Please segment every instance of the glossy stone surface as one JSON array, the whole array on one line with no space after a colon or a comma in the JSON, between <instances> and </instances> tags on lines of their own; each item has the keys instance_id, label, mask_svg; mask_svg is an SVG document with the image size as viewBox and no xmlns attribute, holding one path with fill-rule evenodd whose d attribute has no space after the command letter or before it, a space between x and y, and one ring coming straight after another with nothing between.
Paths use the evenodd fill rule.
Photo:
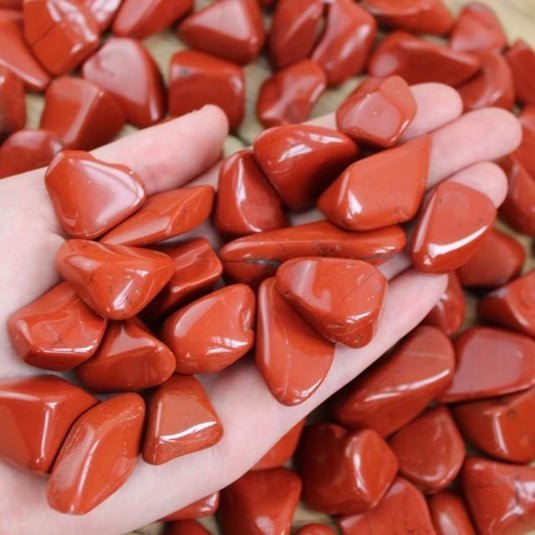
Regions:
<instances>
[{"instance_id":1,"label":"glossy stone surface","mask_svg":"<svg viewBox=\"0 0 535 535\"><path fill-rule=\"evenodd\" d=\"M463 468L462 477L462 485L469 509L478 531L482 535L523 535L535 529L535 495L533 491L535 484L535 467L499 463L479 458L473 457L467 459Z\"/></svg>"},{"instance_id":2,"label":"glossy stone surface","mask_svg":"<svg viewBox=\"0 0 535 535\"><path fill-rule=\"evenodd\" d=\"M296 533L296 535L336 535L336 532L331 528L326 525L314 523L312 524L308 524L299 529Z\"/></svg>"},{"instance_id":3,"label":"glossy stone surface","mask_svg":"<svg viewBox=\"0 0 535 535\"><path fill-rule=\"evenodd\" d=\"M224 265L225 279L234 282L244 282L256 288L263 279L275 275L276 270L282 262L295 258L306 256L325 256L360 259L375 265L381 264L404 248L406 237L401 227L395 226L377 230L357 233L344 231L327 221L319 221L248 236L230 242L221 249L220 256Z\"/></svg>"},{"instance_id":4,"label":"glossy stone surface","mask_svg":"<svg viewBox=\"0 0 535 535\"><path fill-rule=\"evenodd\" d=\"M72 71L99 46L100 29L96 20L88 8L82 3L72 0L25 0L23 4L24 28L25 38L33 53L43 66L53 75L58 76L66 74Z\"/></svg>"},{"instance_id":5,"label":"glossy stone surface","mask_svg":"<svg viewBox=\"0 0 535 535\"><path fill-rule=\"evenodd\" d=\"M441 406L425 413L406 425L393 436L389 443L399 462L400 473L424 492L431 493L444 489L454 480L461 468L465 455L465 447L463 439L448 409Z\"/></svg>"},{"instance_id":6,"label":"glossy stone surface","mask_svg":"<svg viewBox=\"0 0 535 535\"><path fill-rule=\"evenodd\" d=\"M282 125L300 123L307 120L314 106L326 89L326 77L322 68L313 61L306 59L289 66L275 73L263 83L260 89L257 101L257 117L265 128Z\"/></svg>"},{"instance_id":7,"label":"glossy stone surface","mask_svg":"<svg viewBox=\"0 0 535 535\"><path fill-rule=\"evenodd\" d=\"M212 289L222 273L222 264L209 242L203 238L196 238L177 245L162 245L157 249L172 258L175 268L175 272L168 283L142 312L142 316L149 321L156 321L185 303L201 296Z\"/></svg>"},{"instance_id":8,"label":"glossy stone surface","mask_svg":"<svg viewBox=\"0 0 535 535\"><path fill-rule=\"evenodd\" d=\"M294 259L284 263L277 269L276 286L283 296L307 322L326 338L334 342L340 342L351 347L363 347L372 340L381 311L387 284L386 279L380 271L366 262L348 259L310 257Z\"/></svg>"},{"instance_id":9,"label":"glossy stone surface","mask_svg":"<svg viewBox=\"0 0 535 535\"><path fill-rule=\"evenodd\" d=\"M333 408L334 417L344 426L353 428L370 427L384 436L390 435L408 423L424 410L428 403L440 393L449 383L453 374L455 363L453 346L448 337L439 330L430 326L419 326L407 336L391 354L384 357L353 381L347 390L338 395Z\"/></svg>"},{"instance_id":10,"label":"glossy stone surface","mask_svg":"<svg viewBox=\"0 0 535 535\"><path fill-rule=\"evenodd\" d=\"M448 491L442 491L433 495L429 499L428 504L432 519L437 535L476 535L475 531L465 506L461 498L457 495Z\"/></svg>"},{"instance_id":11,"label":"glossy stone surface","mask_svg":"<svg viewBox=\"0 0 535 535\"><path fill-rule=\"evenodd\" d=\"M213 446L221 439L223 432L221 424L212 406L199 381L191 376L174 375L159 387L152 396L148 408L148 415L143 447L143 459L150 464L160 465L177 457Z\"/></svg>"},{"instance_id":12,"label":"glossy stone surface","mask_svg":"<svg viewBox=\"0 0 535 535\"><path fill-rule=\"evenodd\" d=\"M411 256L416 267L421 271L431 273L442 273L455 270L473 257L483 242L484 238L491 230L496 218L496 208L488 196L461 183L446 181L436 187L419 218L417 227L412 238L411 247Z\"/></svg>"},{"instance_id":13,"label":"glossy stone surface","mask_svg":"<svg viewBox=\"0 0 535 535\"><path fill-rule=\"evenodd\" d=\"M453 406L453 414L461 432L469 441L482 451L493 457L507 461L521 463L529 463L535 460L535 429L532 424L535 418L535 388L531 388L522 392L483 400L457 404Z\"/></svg>"},{"instance_id":14,"label":"glossy stone surface","mask_svg":"<svg viewBox=\"0 0 535 535\"><path fill-rule=\"evenodd\" d=\"M505 57L511 69L513 77L516 97L519 102L523 104L535 104L535 50L523 40L519 39L513 44L505 54Z\"/></svg>"},{"instance_id":15,"label":"glossy stone surface","mask_svg":"<svg viewBox=\"0 0 535 535\"><path fill-rule=\"evenodd\" d=\"M303 483L303 499L314 510L330 514L360 514L377 505L386 493L398 470L398 463L395 455L382 438L374 430L347 431L338 425L326 424L307 425L301 438L296 459L297 467Z\"/></svg>"},{"instance_id":16,"label":"glossy stone surface","mask_svg":"<svg viewBox=\"0 0 535 535\"><path fill-rule=\"evenodd\" d=\"M0 65L0 141L2 141L12 133L25 127L26 117L25 92L22 80L7 67Z\"/></svg>"},{"instance_id":17,"label":"glossy stone surface","mask_svg":"<svg viewBox=\"0 0 535 535\"><path fill-rule=\"evenodd\" d=\"M314 47L321 24L324 7L322 0L278 0L274 13L268 39L268 53L272 66L276 69L281 69L299 61L309 57Z\"/></svg>"},{"instance_id":18,"label":"glossy stone surface","mask_svg":"<svg viewBox=\"0 0 535 535\"><path fill-rule=\"evenodd\" d=\"M506 285L493 291L480 300L478 304L477 310L479 317L489 322L518 331L523 332L530 336L535 336L535 303L531 297L535 291L535 269L524 275Z\"/></svg>"},{"instance_id":19,"label":"glossy stone surface","mask_svg":"<svg viewBox=\"0 0 535 535\"><path fill-rule=\"evenodd\" d=\"M79 0L91 13L96 21L101 31L105 30L109 27L121 4L122 0Z\"/></svg>"},{"instance_id":20,"label":"glossy stone surface","mask_svg":"<svg viewBox=\"0 0 535 535\"><path fill-rule=\"evenodd\" d=\"M512 153L513 156L518 159L527 172L533 177L535 176L535 105L526 105L521 111L518 118L522 127L522 140L520 145L517 150Z\"/></svg>"},{"instance_id":21,"label":"glossy stone surface","mask_svg":"<svg viewBox=\"0 0 535 535\"><path fill-rule=\"evenodd\" d=\"M63 144L59 138L53 133L45 130L35 129L23 129L14 133L5 140L0 147L0 178L3 178L46 166L50 163L55 155L63 149Z\"/></svg>"},{"instance_id":22,"label":"glossy stone surface","mask_svg":"<svg viewBox=\"0 0 535 535\"><path fill-rule=\"evenodd\" d=\"M138 209L144 203L146 195L142 179L131 169L123 165L104 162L83 151L71 151L67 150L57 155L49 166L45 175L45 183L57 217L65 231L72 237L91 239L97 238L124 220Z\"/></svg>"},{"instance_id":23,"label":"glossy stone surface","mask_svg":"<svg viewBox=\"0 0 535 535\"><path fill-rule=\"evenodd\" d=\"M317 204L322 213L333 223L348 230L356 231L371 230L409 221L419 210L426 187L431 151L431 137L422 136L401 145L364 158L349 166L321 195Z\"/></svg>"},{"instance_id":24,"label":"glossy stone surface","mask_svg":"<svg viewBox=\"0 0 535 535\"><path fill-rule=\"evenodd\" d=\"M98 348L106 328L106 320L93 312L78 296L68 282L62 282L10 316L7 325L12 344L19 356L30 365L46 369L60 371L70 370L92 356Z\"/></svg>"},{"instance_id":25,"label":"glossy stone surface","mask_svg":"<svg viewBox=\"0 0 535 535\"><path fill-rule=\"evenodd\" d=\"M209 531L201 524L195 520L188 519L190 520L185 520L177 521L167 525L165 531L165 535L211 535Z\"/></svg>"},{"instance_id":26,"label":"glossy stone surface","mask_svg":"<svg viewBox=\"0 0 535 535\"><path fill-rule=\"evenodd\" d=\"M50 506L60 512L80 515L85 514L101 503L125 483L134 469L137 463L145 413L145 404L140 395L133 393L126 393L106 400L93 407L76 420L62 446L53 467L47 488L47 496Z\"/></svg>"},{"instance_id":27,"label":"glossy stone surface","mask_svg":"<svg viewBox=\"0 0 535 535\"><path fill-rule=\"evenodd\" d=\"M404 478L398 477L390 488L382 501L375 507L366 513L340 517L336 520L343 535L391 535L397 533L402 534L414 533L420 535L435 535L428 508L424 497L420 491Z\"/></svg>"},{"instance_id":28,"label":"glossy stone surface","mask_svg":"<svg viewBox=\"0 0 535 535\"><path fill-rule=\"evenodd\" d=\"M1 459L22 468L41 473L48 472L69 429L77 417L99 401L78 387L56 376L37 376L20 379L1 380L0 385L0 453Z\"/></svg>"},{"instance_id":29,"label":"glossy stone surface","mask_svg":"<svg viewBox=\"0 0 535 535\"><path fill-rule=\"evenodd\" d=\"M480 326L466 330L455 340L455 349L457 362L456 369L451 382L439 397L440 402L449 403L484 398L516 392L526 389L535 384L535 342L528 337L523 335L495 328Z\"/></svg>"},{"instance_id":30,"label":"glossy stone surface","mask_svg":"<svg viewBox=\"0 0 535 535\"><path fill-rule=\"evenodd\" d=\"M76 372L79 379L84 385L97 392L136 391L142 390L156 386L164 382L173 374L175 367L175 359L173 353L161 342L149 333L146 327L136 317L122 322L110 322L103 339L97 351L92 358L77 367Z\"/></svg>"},{"instance_id":31,"label":"glossy stone surface","mask_svg":"<svg viewBox=\"0 0 535 535\"><path fill-rule=\"evenodd\" d=\"M193 49L197 49L241 65L249 63L256 58L264 44L266 35L263 25L261 10L256 0L220 0L196 12L184 20L179 27L178 31L180 39Z\"/></svg>"},{"instance_id":32,"label":"glossy stone surface","mask_svg":"<svg viewBox=\"0 0 535 535\"><path fill-rule=\"evenodd\" d=\"M457 89L463 101L465 112L492 106L503 108L507 110L512 110L515 100L515 90L511 70L507 62L502 55L496 52L488 51L474 52L473 55L479 59L481 64L481 71L471 79L461 85Z\"/></svg>"},{"instance_id":33,"label":"glossy stone surface","mask_svg":"<svg viewBox=\"0 0 535 535\"><path fill-rule=\"evenodd\" d=\"M460 329L464 322L466 314L466 306L464 294L456 272L450 272L448 275L448 284L445 291L423 321L423 324L432 325L442 330L446 335L450 336L456 333Z\"/></svg>"},{"instance_id":34,"label":"glossy stone surface","mask_svg":"<svg viewBox=\"0 0 535 535\"><path fill-rule=\"evenodd\" d=\"M293 515L296 508L301 490L301 482L296 473L284 468L274 469L247 473L222 491L218 517L221 530L223 535L249 535L253 533L260 535L276 534L289 535L291 528Z\"/></svg>"},{"instance_id":35,"label":"glossy stone surface","mask_svg":"<svg viewBox=\"0 0 535 535\"><path fill-rule=\"evenodd\" d=\"M150 245L187 232L197 227L208 218L211 212L214 199L214 189L210 186L191 186L157 193L148 197L141 209L105 235L101 241L106 244L138 246Z\"/></svg>"},{"instance_id":36,"label":"glossy stone surface","mask_svg":"<svg viewBox=\"0 0 535 535\"><path fill-rule=\"evenodd\" d=\"M525 248L516 239L494 228L486 237L481 247L474 257L456 271L462 285L468 287L497 287L505 284L517 277L521 272L526 256Z\"/></svg>"},{"instance_id":37,"label":"glossy stone surface","mask_svg":"<svg viewBox=\"0 0 535 535\"><path fill-rule=\"evenodd\" d=\"M287 227L287 218L280 199L257 164L251 149L243 149L224 159L220 167L214 218L215 225L225 236L234 237L239 237L255 233Z\"/></svg>"},{"instance_id":38,"label":"glossy stone surface","mask_svg":"<svg viewBox=\"0 0 535 535\"><path fill-rule=\"evenodd\" d=\"M428 82L438 82L456 86L469 79L479 70L480 64L478 59L473 55L455 50L426 41L403 31L397 31L388 35L375 50L370 60L368 67L369 74L376 77L384 77L395 74L402 76L410 85Z\"/></svg>"},{"instance_id":39,"label":"glossy stone surface","mask_svg":"<svg viewBox=\"0 0 535 535\"><path fill-rule=\"evenodd\" d=\"M140 3L138 0L124 0L118 13L114 21L112 30L115 35L132 37L139 40L144 39L153 34L158 32L171 25L177 20L181 18L193 9L193 0L153 0Z\"/></svg>"},{"instance_id":40,"label":"glossy stone surface","mask_svg":"<svg viewBox=\"0 0 535 535\"><path fill-rule=\"evenodd\" d=\"M454 23L454 19L452 14L442 0L397 0L395 3L390 0L365 0L363 4L366 9L376 18L381 26L404 30L415 33L425 33L442 35L449 33Z\"/></svg>"},{"instance_id":41,"label":"glossy stone surface","mask_svg":"<svg viewBox=\"0 0 535 535\"><path fill-rule=\"evenodd\" d=\"M166 106L165 87L162 76L154 60L142 43L131 38L109 38L103 46L84 63L82 71L84 78L94 83L115 97L121 107L128 122L139 128L144 128L160 121L164 117Z\"/></svg>"},{"instance_id":42,"label":"glossy stone surface","mask_svg":"<svg viewBox=\"0 0 535 535\"><path fill-rule=\"evenodd\" d=\"M276 278L270 278L262 282L258 291L258 316L256 330L255 356L257 366L273 396L281 403L288 405L296 405L308 399L317 389L323 381L329 370L334 356L334 344L326 340L308 323L299 314L282 296L276 287Z\"/></svg>"},{"instance_id":43,"label":"glossy stone surface","mask_svg":"<svg viewBox=\"0 0 535 535\"><path fill-rule=\"evenodd\" d=\"M408 85L401 77L393 75L384 79L370 78L363 81L357 88L336 111L336 118L337 128L360 144L375 147L386 148L396 144L416 114L416 102Z\"/></svg>"},{"instance_id":44,"label":"glossy stone surface","mask_svg":"<svg viewBox=\"0 0 535 535\"><path fill-rule=\"evenodd\" d=\"M58 251L56 258L56 266L61 275L71 284L82 300L102 316L117 320L127 319L139 313L169 281L174 272L173 260L161 253L144 249L113 245L107 245L79 239L72 239L64 242Z\"/></svg>"},{"instance_id":45,"label":"glossy stone surface","mask_svg":"<svg viewBox=\"0 0 535 535\"><path fill-rule=\"evenodd\" d=\"M219 505L220 495L219 491L212 494L197 501L166 516L162 521L169 522L203 517L213 515L217 510ZM185 534L189 535L189 533Z\"/></svg>"},{"instance_id":46,"label":"glossy stone surface","mask_svg":"<svg viewBox=\"0 0 535 535\"><path fill-rule=\"evenodd\" d=\"M227 367L246 354L251 348L254 342L255 294L248 286L237 284L225 287L197 300L174 313L165 321L161 334L163 341L171 348L176 358L176 372L188 374L207 373L215 372Z\"/></svg>"},{"instance_id":47,"label":"glossy stone surface","mask_svg":"<svg viewBox=\"0 0 535 535\"><path fill-rule=\"evenodd\" d=\"M261 133L254 142L253 147L255 158L288 208L298 210L310 207L319 195L347 166L357 160L358 148L350 138L332 129L310 125L287 125L269 129Z\"/></svg>"},{"instance_id":48,"label":"glossy stone surface","mask_svg":"<svg viewBox=\"0 0 535 535\"><path fill-rule=\"evenodd\" d=\"M2 18L0 21L0 65L8 68L14 73L21 78L26 88L33 91L41 92L45 89L51 79L48 74L34 57L25 40L20 25L8 19Z\"/></svg>"},{"instance_id":49,"label":"glossy stone surface","mask_svg":"<svg viewBox=\"0 0 535 535\"><path fill-rule=\"evenodd\" d=\"M169 74L169 114L173 116L180 116L200 108L206 104L214 104L220 107L225 113L229 121L230 130L236 129L242 121L245 113L245 81L243 69L231 62L194 50L186 50L175 53L171 58Z\"/></svg>"},{"instance_id":50,"label":"glossy stone surface","mask_svg":"<svg viewBox=\"0 0 535 535\"><path fill-rule=\"evenodd\" d=\"M282 466L293 457L303 430L305 422L305 420L302 420L292 428L276 443L264 455L250 470L263 470L280 467Z\"/></svg>"},{"instance_id":51,"label":"glossy stone surface","mask_svg":"<svg viewBox=\"0 0 535 535\"><path fill-rule=\"evenodd\" d=\"M41 117L40 128L54 132L62 141L66 148L73 149L90 150L112 141L125 124L124 114L116 100L109 94L90 82L82 79L69 77L61 77L54 80L47 89L45 96L45 106Z\"/></svg>"}]
</instances>

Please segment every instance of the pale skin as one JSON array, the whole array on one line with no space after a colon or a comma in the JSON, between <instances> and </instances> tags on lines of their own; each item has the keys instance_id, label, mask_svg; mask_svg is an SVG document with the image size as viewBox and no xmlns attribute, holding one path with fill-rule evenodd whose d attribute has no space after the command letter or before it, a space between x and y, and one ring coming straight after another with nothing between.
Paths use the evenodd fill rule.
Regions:
<instances>
[{"instance_id":1,"label":"pale skin","mask_svg":"<svg viewBox=\"0 0 535 535\"><path fill-rule=\"evenodd\" d=\"M283 407L270 394L251 361L244 361L223 372L203 379L207 391L224 427L224 438L215 446L156 467L140 461L130 480L114 495L89 514L79 517L60 514L48 507L46 500L46 481L0 462L0 532L12 535L43 535L118 535L147 524L229 484L243 474L287 431L331 395L358 375L420 322L442 294L446 285L446 275L423 275L412 269L408 257L402 253L381 268L390 280L382 316L374 340L362 349L351 349L338 344L332 369L318 391L306 402L295 407ZM46 192L42 169L0 181L0 249L2 257L0 276L0 379L47 373L24 364L13 352L4 326L9 315L51 288L60 279L54 264L55 253L64 239ZM428 132L434 137L429 182L429 188L444 180L455 180L480 190L498 207L505 198L507 183L503 172L491 161L514 150L520 142L521 130L515 117L503 110L487 109L461 116L462 106L456 91L438 84L423 84L412 88L418 104L418 114L404 136L405 141ZM217 163L228 128L226 118L218 108L208 106L197 112L140 132L94 151L95 156L109 162L126 164L139 173L144 180L149 194L186 184L200 176L197 182L216 184ZM319 123L333 126L333 117L323 117ZM311 213L297 219L313 219L317 214Z\"/></svg>"}]
</instances>

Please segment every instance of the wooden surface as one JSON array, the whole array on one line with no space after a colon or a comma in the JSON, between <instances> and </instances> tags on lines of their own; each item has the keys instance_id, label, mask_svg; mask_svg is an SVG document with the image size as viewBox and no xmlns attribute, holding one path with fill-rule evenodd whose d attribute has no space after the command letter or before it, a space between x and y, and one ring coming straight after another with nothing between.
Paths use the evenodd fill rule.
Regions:
<instances>
[{"instance_id":1,"label":"wooden surface","mask_svg":"<svg viewBox=\"0 0 535 535\"><path fill-rule=\"evenodd\" d=\"M251 143L261 129L254 112L256 96L262 82L270 73L266 59L262 57L245 67L247 86L247 112L245 120L239 129L226 141L225 152L229 154ZM493 8L498 15L506 31L510 43L519 36L535 47L535 0L480 0ZM144 42L154 56L167 81L169 60L175 52L186 47L178 40L173 32L169 30L148 39ZM314 117L333 111L358 84L360 79L352 79L336 89L328 90L319 101L313 112ZM43 104L43 96L32 94L27 96L28 116L28 127L38 127ZM312 521L329 523L329 518L300 507L295 516L295 525L300 526ZM156 535L161 533L161 524L155 524L139 529L134 533L146 535ZM464 0L445 0L456 14L467 2ZM212 519L205 519L201 521L215 534L217 530ZM209 4L210 0L196 0L196 8ZM126 126L121 135L127 135L135 130L132 126ZM469 302L469 317L473 317L473 302ZM529 240L521 239L525 245L529 247ZM533 259L528 263L533 268Z\"/></svg>"}]
</instances>

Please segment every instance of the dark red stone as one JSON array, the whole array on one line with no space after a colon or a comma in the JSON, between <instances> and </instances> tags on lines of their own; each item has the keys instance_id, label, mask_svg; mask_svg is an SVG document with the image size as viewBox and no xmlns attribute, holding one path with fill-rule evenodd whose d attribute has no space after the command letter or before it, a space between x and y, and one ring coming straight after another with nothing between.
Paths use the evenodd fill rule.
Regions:
<instances>
[{"instance_id":1,"label":"dark red stone","mask_svg":"<svg viewBox=\"0 0 535 535\"><path fill-rule=\"evenodd\" d=\"M528 105L523 108L518 117L519 120L522 127L522 142L518 149L511 154L518 159L529 174L533 177L535 177L535 105Z\"/></svg>"},{"instance_id":2,"label":"dark red stone","mask_svg":"<svg viewBox=\"0 0 535 535\"><path fill-rule=\"evenodd\" d=\"M26 120L26 115L25 92L22 80L7 67L0 65L0 143L14 132L24 128Z\"/></svg>"},{"instance_id":3,"label":"dark red stone","mask_svg":"<svg viewBox=\"0 0 535 535\"><path fill-rule=\"evenodd\" d=\"M476 535L470 518L462 499L454 493L447 491L442 491L429 497L428 504L432 519L437 535Z\"/></svg>"},{"instance_id":4,"label":"dark red stone","mask_svg":"<svg viewBox=\"0 0 535 535\"><path fill-rule=\"evenodd\" d=\"M213 515L217 511L219 504L220 496L220 492L216 492L174 512L162 519L162 521L167 522L197 518ZM186 535L190 535L188 532Z\"/></svg>"},{"instance_id":5,"label":"dark red stone","mask_svg":"<svg viewBox=\"0 0 535 535\"><path fill-rule=\"evenodd\" d=\"M511 69L513 77L515 89L515 94L518 101L523 104L530 104L535 105L535 50L523 40L519 39L513 44L505 54L505 57Z\"/></svg>"}]
</instances>

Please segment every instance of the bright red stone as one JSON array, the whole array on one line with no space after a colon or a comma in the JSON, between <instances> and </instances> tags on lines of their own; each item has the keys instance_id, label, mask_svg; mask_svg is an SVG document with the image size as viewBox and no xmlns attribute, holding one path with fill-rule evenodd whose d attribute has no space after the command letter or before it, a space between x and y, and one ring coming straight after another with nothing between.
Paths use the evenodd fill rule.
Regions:
<instances>
[{"instance_id":1,"label":"bright red stone","mask_svg":"<svg viewBox=\"0 0 535 535\"><path fill-rule=\"evenodd\" d=\"M44 473L49 471L60 447L72 424L81 414L99 401L78 387L55 376L38 376L29 378L4 380L0 383L0 458L12 464L35 472Z\"/></svg>"},{"instance_id":2,"label":"bright red stone","mask_svg":"<svg viewBox=\"0 0 535 535\"><path fill-rule=\"evenodd\" d=\"M213 515L217 510L219 505L220 495L219 491L218 491L174 512L162 519L162 521L167 522L197 518ZM188 532L186 535L190 535Z\"/></svg>"},{"instance_id":3,"label":"bright red stone","mask_svg":"<svg viewBox=\"0 0 535 535\"><path fill-rule=\"evenodd\" d=\"M520 146L512 154L522 165L531 176L532 178L535 177L535 105L528 105L523 108L518 117L519 120L522 127L522 141Z\"/></svg>"},{"instance_id":4,"label":"bright red stone","mask_svg":"<svg viewBox=\"0 0 535 535\"><path fill-rule=\"evenodd\" d=\"M505 54L505 57L510 67L512 72L517 100L523 104L531 104L535 105L535 50L523 40L519 39L513 44Z\"/></svg>"},{"instance_id":5,"label":"bright red stone","mask_svg":"<svg viewBox=\"0 0 535 535\"><path fill-rule=\"evenodd\" d=\"M331 528L326 525L314 523L312 524L308 524L299 529L296 533L296 535L336 535L336 532Z\"/></svg>"},{"instance_id":6,"label":"bright red stone","mask_svg":"<svg viewBox=\"0 0 535 535\"><path fill-rule=\"evenodd\" d=\"M25 127L26 117L25 92L22 80L7 67L0 65L0 142L14 132Z\"/></svg>"},{"instance_id":7,"label":"bright red stone","mask_svg":"<svg viewBox=\"0 0 535 535\"><path fill-rule=\"evenodd\" d=\"M189 519L173 522L168 524L165 530L165 535L211 535L209 531L205 528L200 523L195 520Z\"/></svg>"},{"instance_id":8,"label":"bright red stone","mask_svg":"<svg viewBox=\"0 0 535 535\"><path fill-rule=\"evenodd\" d=\"M476 535L472 523L462 499L454 493L447 491L442 491L429 497L428 504L432 519L437 535Z\"/></svg>"},{"instance_id":9,"label":"bright red stone","mask_svg":"<svg viewBox=\"0 0 535 535\"><path fill-rule=\"evenodd\" d=\"M436 397L450 383L455 364L454 350L449 338L438 329L428 326L421 326L412 331L392 353L382 358L354 381L349 388L336 399L333 413L336 419L344 426L353 428L370 427L378 432L383 436L387 436L401 428L421 413L432 399Z\"/></svg>"},{"instance_id":10,"label":"bright red stone","mask_svg":"<svg viewBox=\"0 0 535 535\"><path fill-rule=\"evenodd\" d=\"M122 0L79 0L91 13L95 19L101 31L105 30L109 27L121 4Z\"/></svg>"}]
</instances>

